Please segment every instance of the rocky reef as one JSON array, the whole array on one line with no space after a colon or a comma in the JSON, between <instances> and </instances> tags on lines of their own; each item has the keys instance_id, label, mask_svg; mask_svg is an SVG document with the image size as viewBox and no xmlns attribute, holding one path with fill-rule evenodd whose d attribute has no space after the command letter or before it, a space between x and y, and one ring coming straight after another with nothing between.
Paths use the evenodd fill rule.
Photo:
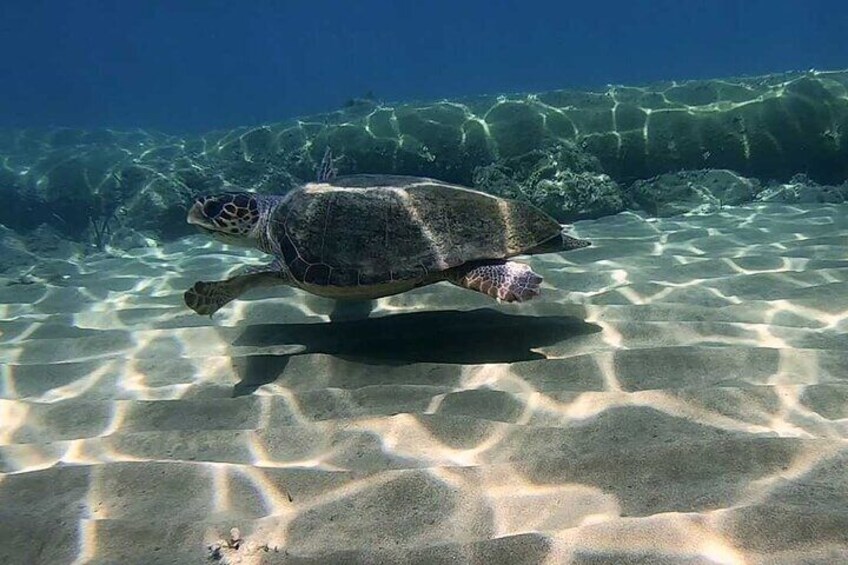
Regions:
<instances>
[{"instance_id":1,"label":"rocky reef","mask_svg":"<svg viewBox=\"0 0 848 565\"><path fill-rule=\"evenodd\" d=\"M535 203L564 222L607 215L635 207L659 216L731 205L759 198L786 201L844 201L847 191L838 187L848 176L848 72L812 71L755 77L660 83L641 87L611 86L600 92L567 91L480 97L423 104L384 104L368 99L356 100L335 112L273 124L182 137L147 131L9 130L0 132L0 193L8 204L0 208L0 223L17 231L32 231L45 222L67 237L101 247L108 243L130 245L146 240L137 233L163 241L189 232L184 220L187 203L199 193L239 189L280 193L312 178L325 148L332 147L341 174L369 172L428 176Z\"/></svg>"},{"instance_id":2,"label":"rocky reef","mask_svg":"<svg viewBox=\"0 0 848 565\"><path fill-rule=\"evenodd\" d=\"M761 192L761 183L755 179L748 179L726 169L706 169L695 171L687 170L659 175L651 179L635 181L628 190L628 196L632 206L658 217L665 217L688 212L710 213L719 210L726 205L732 206L751 202Z\"/></svg>"}]
</instances>

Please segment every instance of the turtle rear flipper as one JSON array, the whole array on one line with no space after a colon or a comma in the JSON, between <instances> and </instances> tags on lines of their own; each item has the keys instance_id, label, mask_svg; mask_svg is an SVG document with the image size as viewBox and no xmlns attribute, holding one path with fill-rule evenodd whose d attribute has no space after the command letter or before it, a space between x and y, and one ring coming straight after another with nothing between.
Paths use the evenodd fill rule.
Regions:
<instances>
[{"instance_id":1,"label":"turtle rear flipper","mask_svg":"<svg viewBox=\"0 0 848 565\"><path fill-rule=\"evenodd\" d=\"M540 294L541 290L540 286L543 278L534 272L525 264L509 261L467 265L447 271L447 280L459 286L485 294L500 301L509 302L521 302L532 299Z\"/></svg>"},{"instance_id":2,"label":"turtle rear flipper","mask_svg":"<svg viewBox=\"0 0 848 565\"><path fill-rule=\"evenodd\" d=\"M289 284L284 272L264 270L246 274L238 275L222 281L198 281L188 290L184 294L184 300L187 306L200 315L211 315L222 307L251 289L282 284Z\"/></svg>"}]
</instances>

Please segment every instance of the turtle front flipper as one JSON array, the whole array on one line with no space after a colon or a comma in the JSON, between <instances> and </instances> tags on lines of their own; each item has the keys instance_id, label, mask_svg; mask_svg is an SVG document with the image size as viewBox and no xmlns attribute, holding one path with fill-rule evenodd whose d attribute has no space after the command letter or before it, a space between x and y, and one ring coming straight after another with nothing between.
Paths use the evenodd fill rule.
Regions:
<instances>
[{"instance_id":1,"label":"turtle front flipper","mask_svg":"<svg viewBox=\"0 0 848 565\"><path fill-rule=\"evenodd\" d=\"M468 264L446 271L447 280L459 286L485 294L500 301L509 302L521 302L532 299L540 294L541 290L540 286L543 278L534 272L525 264L509 261Z\"/></svg>"},{"instance_id":2,"label":"turtle front flipper","mask_svg":"<svg viewBox=\"0 0 848 565\"><path fill-rule=\"evenodd\" d=\"M184 294L184 300L187 306L200 315L211 315L222 307L251 289L284 284L288 284L288 278L284 272L276 270L263 270L244 274L238 275L222 281L198 281L188 290Z\"/></svg>"}]
</instances>

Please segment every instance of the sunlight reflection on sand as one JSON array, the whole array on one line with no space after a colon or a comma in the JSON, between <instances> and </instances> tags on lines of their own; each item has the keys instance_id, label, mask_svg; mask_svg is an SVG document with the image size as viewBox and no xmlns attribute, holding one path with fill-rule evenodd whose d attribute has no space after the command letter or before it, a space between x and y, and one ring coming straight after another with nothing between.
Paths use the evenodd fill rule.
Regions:
<instances>
[{"instance_id":1,"label":"sunlight reflection on sand","mask_svg":"<svg viewBox=\"0 0 848 565\"><path fill-rule=\"evenodd\" d=\"M596 558L697 559L712 563L767 563L762 547L786 537L771 557L848 551L844 511L848 486L839 475L848 457L848 335L848 208L756 205L715 214L647 221L632 212L574 226L594 247L530 260L546 278L542 299L519 307L493 304L484 297L443 284L375 301L370 319L327 324L333 303L288 289L264 289L224 309L212 320L196 316L181 304L181 292L195 280L220 277L260 255L190 239L123 258L92 257L60 287L46 286L33 302L16 302L16 286L0 288L0 501L32 508L36 489L60 485L67 536L76 540L76 562L119 560L134 539L164 539L182 554L204 557L205 547L238 526L250 544L285 547L291 555L317 556L339 551L422 551L436 545L457 555L477 555L476 542L530 544L542 563ZM122 291L97 262L106 261L129 278L135 264L158 276L143 276ZM541 325L535 329L508 316L525 316ZM769 531L773 513L789 518ZM455 360L452 339L466 357Z\"/></svg>"}]
</instances>

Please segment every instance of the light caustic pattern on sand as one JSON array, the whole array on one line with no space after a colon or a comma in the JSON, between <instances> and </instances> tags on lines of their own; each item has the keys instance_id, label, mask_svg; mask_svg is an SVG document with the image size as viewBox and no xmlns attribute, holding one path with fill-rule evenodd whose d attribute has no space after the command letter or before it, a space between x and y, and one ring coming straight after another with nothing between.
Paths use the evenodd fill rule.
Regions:
<instances>
[{"instance_id":1,"label":"light caustic pattern on sand","mask_svg":"<svg viewBox=\"0 0 848 565\"><path fill-rule=\"evenodd\" d=\"M293 555L320 557L321 564L383 558L388 562L492 562L518 555L522 563L590 562L793 563L805 556L835 562L848 558L848 384L848 208L756 205L709 215L652 221L629 213L575 226L575 234L595 242L588 250L531 258L531 266L546 277L542 298L515 308L445 284L380 300L371 319L325 323L332 303L286 288L264 290L226 308L211 322L181 305L181 292L197 279L218 278L257 255L192 239L128 257L91 258L58 277L47 275L50 264L36 265L28 277L0 289L0 526L3 563L201 561L208 545L238 526L245 543L239 550L223 548L226 559L268 563Z\"/></svg>"}]
</instances>

